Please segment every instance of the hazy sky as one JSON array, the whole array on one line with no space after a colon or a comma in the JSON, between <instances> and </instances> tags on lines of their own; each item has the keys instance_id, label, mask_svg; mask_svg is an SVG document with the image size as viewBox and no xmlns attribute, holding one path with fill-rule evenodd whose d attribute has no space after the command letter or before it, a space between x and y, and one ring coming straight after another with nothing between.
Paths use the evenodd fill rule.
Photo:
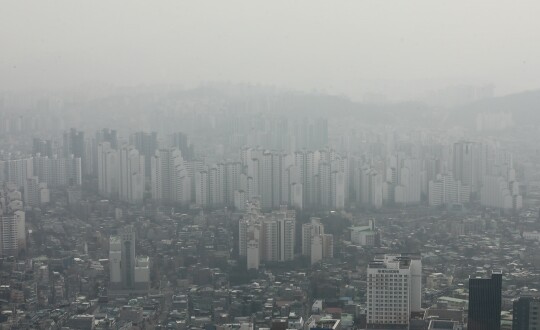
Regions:
<instances>
[{"instance_id":1,"label":"hazy sky","mask_svg":"<svg viewBox=\"0 0 540 330\"><path fill-rule=\"evenodd\" d=\"M445 85L494 83L498 94L540 88L540 1L405 0L343 1L294 0L240 1L229 0L161 1L108 0L98 1L56 0L23 1L0 0L0 90L15 90L69 87L88 82L100 82L122 85L177 83L192 85L206 81L254 82L306 90L317 89L358 98L365 92L385 92L394 98L407 97L428 89Z\"/></svg>"}]
</instances>

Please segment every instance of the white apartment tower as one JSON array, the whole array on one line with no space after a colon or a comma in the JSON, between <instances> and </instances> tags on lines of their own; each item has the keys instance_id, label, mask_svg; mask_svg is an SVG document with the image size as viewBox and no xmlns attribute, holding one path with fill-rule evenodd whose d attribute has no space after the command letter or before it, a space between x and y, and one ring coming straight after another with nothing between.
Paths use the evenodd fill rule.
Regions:
<instances>
[{"instance_id":1,"label":"white apartment tower","mask_svg":"<svg viewBox=\"0 0 540 330\"><path fill-rule=\"evenodd\" d=\"M482 144L474 142L462 141L454 144L453 149L453 157L452 168L455 180L460 181L464 186L468 186L471 190L471 193L477 193L480 189L484 173L482 164L485 163L485 157L482 157L483 153Z\"/></svg>"},{"instance_id":2,"label":"white apartment tower","mask_svg":"<svg viewBox=\"0 0 540 330\"><path fill-rule=\"evenodd\" d=\"M223 163L219 163L214 166L208 171L208 182L209 204L213 206L219 206L224 205L225 201L225 188L226 190L225 181L225 166Z\"/></svg>"},{"instance_id":3,"label":"white apartment tower","mask_svg":"<svg viewBox=\"0 0 540 330\"><path fill-rule=\"evenodd\" d=\"M252 268L257 269L260 262L267 261L271 262L290 261L294 259L295 234L295 211L288 210L284 206L280 210L265 214L260 213L259 201L256 198L254 201L246 203L244 218L239 221L239 255L247 259L248 269Z\"/></svg>"},{"instance_id":4,"label":"white apartment tower","mask_svg":"<svg viewBox=\"0 0 540 330\"><path fill-rule=\"evenodd\" d=\"M345 173L343 172L334 171L331 175L331 204L332 208L339 210L345 208L346 197L347 193L346 192L346 186Z\"/></svg>"},{"instance_id":5,"label":"white apartment tower","mask_svg":"<svg viewBox=\"0 0 540 330\"><path fill-rule=\"evenodd\" d=\"M273 176L272 165L273 167L273 155L270 151L263 152L262 158L259 162L261 168L260 175L260 185L259 187L261 199L261 205L264 209L268 209L272 208L273 204L272 200L273 198L272 190Z\"/></svg>"},{"instance_id":6,"label":"white apartment tower","mask_svg":"<svg viewBox=\"0 0 540 330\"><path fill-rule=\"evenodd\" d=\"M32 177L27 179L24 188L24 197L25 205L31 207L39 207L40 205L40 194L39 179L36 175Z\"/></svg>"},{"instance_id":7,"label":"white apartment tower","mask_svg":"<svg viewBox=\"0 0 540 330\"><path fill-rule=\"evenodd\" d=\"M33 177L33 158L31 157L29 158L9 160L6 161L7 176L6 181L15 184L19 189L25 185L27 179Z\"/></svg>"},{"instance_id":8,"label":"white apartment tower","mask_svg":"<svg viewBox=\"0 0 540 330\"><path fill-rule=\"evenodd\" d=\"M311 256L311 248L312 236L324 235L324 227L321 222L321 218L312 217L309 223L302 224L302 255L307 256Z\"/></svg>"},{"instance_id":9,"label":"white apartment tower","mask_svg":"<svg viewBox=\"0 0 540 330\"><path fill-rule=\"evenodd\" d=\"M230 205L235 203L235 195L237 190L240 190L240 176L242 172L242 164L239 162L227 162L225 165L225 202Z\"/></svg>"},{"instance_id":10,"label":"white apartment tower","mask_svg":"<svg viewBox=\"0 0 540 330\"><path fill-rule=\"evenodd\" d=\"M234 195L234 208L239 211L244 211L245 209L245 204L247 200L246 192L243 190L235 190Z\"/></svg>"},{"instance_id":11,"label":"white apartment tower","mask_svg":"<svg viewBox=\"0 0 540 330\"><path fill-rule=\"evenodd\" d=\"M382 176L374 169L368 166L362 166L364 167L357 168L355 172L355 182L356 202L361 205L364 206L378 209L382 207L383 201L383 187Z\"/></svg>"},{"instance_id":12,"label":"white apartment tower","mask_svg":"<svg viewBox=\"0 0 540 330\"><path fill-rule=\"evenodd\" d=\"M367 276L367 319L368 329L385 326L408 325L411 312L421 311L421 260L419 255L398 255L386 255L377 257L368 265Z\"/></svg>"},{"instance_id":13,"label":"white apartment tower","mask_svg":"<svg viewBox=\"0 0 540 330\"><path fill-rule=\"evenodd\" d=\"M178 189L177 184L179 180L177 176L181 171L184 165L181 153L177 148L169 148L167 149L160 149L156 151L150 162L151 173L152 197L154 200L168 203L178 201Z\"/></svg>"},{"instance_id":14,"label":"white apartment tower","mask_svg":"<svg viewBox=\"0 0 540 330\"><path fill-rule=\"evenodd\" d=\"M501 176L490 176L486 175L484 178L483 186L480 191L481 193L481 205L484 206L506 210L517 210L521 209L523 205L522 201L522 197L519 191L519 183L516 181L511 181Z\"/></svg>"},{"instance_id":15,"label":"white apartment tower","mask_svg":"<svg viewBox=\"0 0 540 330\"><path fill-rule=\"evenodd\" d=\"M324 233L324 227L321 223L319 218L312 217L309 223L302 225L302 255L309 256L311 260L311 264L314 264L324 259L333 257L333 235Z\"/></svg>"},{"instance_id":16,"label":"white apartment tower","mask_svg":"<svg viewBox=\"0 0 540 330\"><path fill-rule=\"evenodd\" d=\"M420 203L421 199L421 162L417 159L403 159L401 162L399 157L398 162L398 183L395 188L394 197L394 202L400 204L407 205Z\"/></svg>"},{"instance_id":17,"label":"white apartment tower","mask_svg":"<svg viewBox=\"0 0 540 330\"><path fill-rule=\"evenodd\" d=\"M119 188L119 163L118 154L116 150L112 148L110 142L104 142L99 144L97 148L98 152L97 156L98 162L98 190L101 195L110 198L117 197Z\"/></svg>"},{"instance_id":18,"label":"white apartment tower","mask_svg":"<svg viewBox=\"0 0 540 330\"><path fill-rule=\"evenodd\" d=\"M120 200L133 204L142 203L145 187L145 161L144 156L140 155L139 151L131 146L121 147L119 151L120 156L119 159L119 194Z\"/></svg>"},{"instance_id":19,"label":"white apartment tower","mask_svg":"<svg viewBox=\"0 0 540 330\"><path fill-rule=\"evenodd\" d=\"M295 183L291 184L291 205L296 209L302 210L303 208L303 185L300 183Z\"/></svg>"},{"instance_id":20,"label":"white apartment tower","mask_svg":"<svg viewBox=\"0 0 540 330\"><path fill-rule=\"evenodd\" d=\"M0 215L0 255L5 256L17 256L22 251L26 249L26 240L25 217L25 213L21 209L9 214Z\"/></svg>"},{"instance_id":21,"label":"white apartment tower","mask_svg":"<svg viewBox=\"0 0 540 330\"><path fill-rule=\"evenodd\" d=\"M430 206L448 205L446 206L462 205L470 202L470 187L462 185L461 181L456 181L451 174L443 174L445 175L438 174L435 180L430 180L428 184L428 202Z\"/></svg>"},{"instance_id":22,"label":"white apartment tower","mask_svg":"<svg viewBox=\"0 0 540 330\"><path fill-rule=\"evenodd\" d=\"M209 192L209 178L208 171L204 170L205 171L196 172L195 177L195 200L196 204L202 207L208 207L210 203Z\"/></svg>"}]
</instances>

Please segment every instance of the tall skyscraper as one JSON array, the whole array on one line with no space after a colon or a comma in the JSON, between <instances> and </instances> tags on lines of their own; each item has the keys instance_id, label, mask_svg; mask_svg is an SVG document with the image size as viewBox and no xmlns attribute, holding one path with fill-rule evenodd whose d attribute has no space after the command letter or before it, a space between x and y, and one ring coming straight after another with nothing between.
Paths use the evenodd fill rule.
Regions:
<instances>
[{"instance_id":1,"label":"tall skyscraper","mask_svg":"<svg viewBox=\"0 0 540 330\"><path fill-rule=\"evenodd\" d=\"M461 181L462 185L467 186L471 189L471 193L475 194L479 191L481 184L483 175L482 166L482 146L480 143L463 141L454 144L453 149L453 161L452 165L454 180Z\"/></svg>"},{"instance_id":2,"label":"tall skyscraper","mask_svg":"<svg viewBox=\"0 0 540 330\"><path fill-rule=\"evenodd\" d=\"M210 202L209 193L209 178L208 171L204 170L195 173L195 203L202 207L208 207Z\"/></svg>"},{"instance_id":3,"label":"tall skyscraper","mask_svg":"<svg viewBox=\"0 0 540 330\"><path fill-rule=\"evenodd\" d=\"M354 172L355 179L354 188L356 195L356 202L359 204L364 206L378 209L382 207L383 201L383 182L382 175L380 174L374 169L369 166L364 166L356 169Z\"/></svg>"},{"instance_id":4,"label":"tall skyscraper","mask_svg":"<svg viewBox=\"0 0 540 330\"><path fill-rule=\"evenodd\" d=\"M117 150L113 149L108 141L98 144L98 152L97 156L98 160L98 190L101 195L108 198L113 198L118 197L119 187L119 159Z\"/></svg>"},{"instance_id":5,"label":"tall skyscraper","mask_svg":"<svg viewBox=\"0 0 540 330\"><path fill-rule=\"evenodd\" d=\"M225 165L222 163L218 163L210 168L208 172L208 184L209 204L214 207L220 206L224 205L225 201Z\"/></svg>"},{"instance_id":6,"label":"tall skyscraper","mask_svg":"<svg viewBox=\"0 0 540 330\"><path fill-rule=\"evenodd\" d=\"M239 162L227 162L225 165L225 202L229 205L235 204L235 196L236 192L240 190L240 176L242 172L242 164ZM244 202L241 203L244 204Z\"/></svg>"},{"instance_id":7,"label":"tall skyscraper","mask_svg":"<svg viewBox=\"0 0 540 330\"><path fill-rule=\"evenodd\" d=\"M147 133L149 132L137 132L132 135L130 140L130 144L135 146L135 147L145 158L145 172L147 177L150 176L151 170L151 159L155 154L155 153L158 148L157 133L155 132Z\"/></svg>"},{"instance_id":8,"label":"tall skyscraper","mask_svg":"<svg viewBox=\"0 0 540 330\"><path fill-rule=\"evenodd\" d=\"M68 131L64 132L63 137L63 145L64 157L68 158L67 157L72 154L76 157L83 158L84 156L84 150L85 146L84 139L84 132L78 131L74 128L72 128Z\"/></svg>"},{"instance_id":9,"label":"tall skyscraper","mask_svg":"<svg viewBox=\"0 0 540 330\"><path fill-rule=\"evenodd\" d=\"M324 234L324 227L320 221L320 218L312 217L309 223L302 224L302 255L307 256L311 256L311 244L313 236L320 235Z\"/></svg>"},{"instance_id":10,"label":"tall skyscraper","mask_svg":"<svg viewBox=\"0 0 540 330\"><path fill-rule=\"evenodd\" d=\"M140 155L139 151L130 145L129 147L124 147L119 150L119 196L121 200L130 203L142 203L145 187L145 165L144 156Z\"/></svg>"},{"instance_id":11,"label":"tall skyscraper","mask_svg":"<svg viewBox=\"0 0 540 330\"><path fill-rule=\"evenodd\" d=\"M40 198L39 177L35 176L31 178L28 178L24 187L24 199L26 206L35 207L39 207L40 203Z\"/></svg>"},{"instance_id":12,"label":"tall skyscraper","mask_svg":"<svg viewBox=\"0 0 540 330\"><path fill-rule=\"evenodd\" d=\"M119 147L118 142L117 131L112 129L106 128L105 128L96 132L96 141L98 144L104 142L108 142L111 144L111 148L116 149Z\"/></svg>"},{"instance_id":13,"label":"tall skyscraper","mask_svg":"<svg viewBox=\"0 0 540 330\"><path fill-rule=\"evenodd\" d=\"M324 233L324 227L321 223L319 218L311 218L310 223L302 224L302 255L309 256L311 260L311 264L314 264L324 259L333 257L333 235Z\"/></svg>"},{"instance_id":14,"label":"tall skyscraper","mask_svg":"<svg viewBox=\"0 0 540 330\"><path fill-rule=\"evenodd\" d=\"M121 276L124 286L129 288L133 287L135 280L135 276L134 271L136 254L135 256L135 232L133 226L126 226L121 234L121 239L122 267Z\"/></svg>"},{"instance_id":15,"label":"tall skyscraper","mask_svg":"<svg viewBox=\"0 0 540 330\"><path fill-rule=\"evenodd\" d=\"M515 181L510 181L501 176L492 176L486 175L484 177L483 186L480 191L481 195L480 204L484 206L506 210L520 210L523 206L522 197L519 190L519 182Z\"/></svg>"},{"instance_id":16,"label":"tall skyscraper","mask_svg":"<svg viewBox=\"0 0 540 330\"><path fill-rule=\"evenodd\" d=\"M91 141L92 153L92 165L93 163L92 173L94 176L98 176L98 147L100 143L107 142L110 144L111 149L118 149L118 141L117 134L116 130L109 129L105 127L104 129L96 131L95 138Z\"/></svg>"},{"instance_id":17,"label":"tall skyscraper","mask_svg":"<svg viewBox=\"0 0 540 330\"><path fill-rule=\"evenodd\" d=\"M279 211L275 211L263 215L260 211L260 202L256 199L246 204L246 208L243 219L239 221L239 255L248 258L249 266L257 265L261 261L279 262L284 261L290 261L294 259L295 236L295 211L282 207ZM257 260L255 257L256 253L258 255Z\"/></svg>"},{"instance_id":18,"label":"tall skyscraper","mask_svg":"<svg viewBox=\"0 0 540 330\"><path fill-rule=\"evenodd\" d=\"M72 128L68 131L64 132L63 139L63 144L64 158L70 158L72 154L74 158L81 158L81 165L82 173L87 173L86 166L87 168L87 155L85 151L86 149L86 145L84 137L84 132Z\"/></svg>"},{"instance_id":19,"label":"tall skyscraper","mask_svg":"<svg viewBox=\"0 0 540 330\"><path fill-rule=\"evenodd\" d=\"M59 158L55 156L49 160L49 176L50 182L45 182L55 187L62 186L73 186L78 185L79 187L82 183L82 162L81 158L75 157L71 155L67 158Z\"/></svg>"},{"instance_id":20,"label":"tall skyscraper","mask_svg":"<svg viewBox=\"0 0 540 330\"><path fill-rule=\"evenodd\" d=\"M367 292L367 319L368 329L377 328L384 326L409 325L410 312L421 311L421 269L422 271L421 259L419 255L397 254L399 255L386 255L377 257L368 265Z\"/></svg>"},{"instance_id":21,"label":"tall skyscraper","mask_svg":"<svg viewBox=\"0 0 540 330\"><path fill-rule=\"evenodd\" d=\"M502 272L498 271L493 271L490 278L469 278L469 298L468 321L467 330L500 330L501 326L501 302L502 280Z\"/></svg>"},{"instance_id":22,"label":"tall skyscraper","mask_svg":"<svg viewBox=\"0 0 540 330\"><path fill-rule=\"evenodd\" d=\"M43 156L53 157L53 150L52 141L50 140L45 140L38 138L33 138L33 145L32 154L35 155L39 153Z\"/></svg>"},{"instance_id":23,"label":"tall skyscraper","mask_svg":"<svg viewBox=\"0 0 540 330\"><path fill-rule=\"evenodd\" d=\"M149 281L149 261L148 257L137 257L135 253L135 241L136 237L134 227L130 225L123 228L119 236L111 236L109 244L110 276L110 286L112 290L129 290L144 291L148 289Z\"/></svg>"},{"instance_id":24,"label":"tall skyscraper","mask_svg":"<svg viewBox=\"0 0 540 330\"><path fill-rule=\"evenodd\" d=\"M5 161L4 165L5 175L4 181L6 182L15 184L19 188L24 187L27 179L33 177L33 159L31 156L30 158L14 159Z\"/></svg>"},{"instance_id":25,"label":"tall skyscraper","mask_svg":"<svg viewBox=\"0 0 540 330\"><path fill-rule=\"evenodd\" d=\"M345 206L345 202L347 198L345 174L344 172L333 171L331 175L331 207L334 209L343 209Z\"/></svg>"},{"instance_id":26,"label":"tall skyscraper","mask_svg":"<svg viewBox=\"0 0 540 330\"><path fill-rule=\"evenodd\" d=\"M521 330L540 329L540 320L538 316L540 312L540 297L523 296L513 302L513 307L512 330Z\"/></svg>"},{"instance_id":27,"label":"tall skyscraper","mask_svg":"<svg viewBox=\"0 0 540 330\"><path fill-rule=\"evenodd\" d=\"M398 204L408 205L409 204L417 204L420 202L421 194L421 180L420 176L421 170L421 162L417 159L406 158L402 153L398 153L391 161L395 163L396 175L394 189L394 202Z\"/></svg>"},{"instance_id":28,"label":"tall skyscraper","mask_svg":"<svg viewBox=\"0 0 540 330\"><path fill-rule=\"evenodd\" d=\"M435 206L444 205L449 206L462 205L470 202L470 187L462 185L461 181L455 181L451 173L447 174L440 174L436 175L436 179L428 182L428 202L430 206Z\"/></svg>"},{"instance_id":29,"label":"tall skyscraper","mask_svg":"<svg viewBox=\"0 0 540 330\"><path fill-rule=\"evenodd\" d=\"M184 162L182 158L181 153L177 148L169 148L167 149L160 149L156 151L151 160L151 172L152 198L157 201L168 203L175 202L186 202L186 190L191 188L185 186L189 182L180 180L186 175L182 172L184 169ZM178 196L180 192L182 196Z\"/></svg>"},{"instance_id":30,"label":"tall skyscraper","mask_svg":"<svg viewBox=\"0 0 540 330\"><path fill-rule=\"evenodd\" d=\"M26 240L25 217L25 212L21 210L18 210L13 212L9 212L8 214L0 215L0 255L5 256L17 256L22 251L26 249Z\"/></svg>"},{"instance_id":31,"label":"tall skyscraper","mask_svg":"<svg viewBox=\"0 0 540 330\"><path fill-rule=\"evenodd\" d=\"M171 135L171 146L178 148L181 152L182 156L184 160L189 161L193 160L194 156L194 149L193 145L189 143L189 141L188 136L184 133L180 132L176 132Z\"/></svg>"}]
</instances>

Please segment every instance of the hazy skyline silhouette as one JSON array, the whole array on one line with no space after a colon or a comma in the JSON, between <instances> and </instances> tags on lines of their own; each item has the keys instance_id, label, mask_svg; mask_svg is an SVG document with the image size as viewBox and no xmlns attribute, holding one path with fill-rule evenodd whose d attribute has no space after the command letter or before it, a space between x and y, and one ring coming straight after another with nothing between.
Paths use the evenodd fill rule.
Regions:
<instances>
[{"instance_id":1,"label":"hazy skyline silhouette","mask_svg":"<svg viewBox=\"0 0 540 330\"><path fill-rule=\"evenodd\" d=\"M497 95L539 88L540 78L536 74L540 69L540 22L535 18L540 9L540 3L533 1L512 2L508 1L410 1L404 2L382 1L344 1L339 3L322 1L162 1L157 2L137 1L93 2L59 0L52 2L30 1L3 1L0 13L0 38L2 45L0 60L0 90L63 89L90 82L97 82L123 86L171 83L191 86L207 81L253 82L304 90L320 90L334 94L344 94L359 100L366 93L383 93L393 100L415 98L430 90L455 85L474 85L495 84Z\"/></svg>"}]
</instances>

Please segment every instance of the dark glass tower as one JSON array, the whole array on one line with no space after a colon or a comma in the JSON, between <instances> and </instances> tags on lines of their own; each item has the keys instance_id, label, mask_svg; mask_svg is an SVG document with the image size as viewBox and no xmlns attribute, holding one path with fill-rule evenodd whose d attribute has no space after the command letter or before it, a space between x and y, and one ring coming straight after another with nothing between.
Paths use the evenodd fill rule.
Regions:
<instances>
[{"instance_id":1,"label":"dark glass tower","mask_svg":"<svg viewBox=\"0 0 540 330\"><path fill-rule=\"evenodd\" d=\"M469 298L468 321L468 330L500 330L501 316L501 302L502 280L502 272L493 272L490 278L469 278Z\"/></svg>"},{"instance_id":2,"label":"dark glass tower","mask_svg":"<svg viewBox=\"0 0 540 330\"><path fill-rule=\"evenodd\" d=\"M151 170L151 159L155 154L155 153L158 148L157 133L155 132L147 133L149 132L137 132L132 135L131 139L131 143L145 158L145 175L150 178Z\"/></svg>"},{"instance_id":3,"label":"dark glass tower","mask_svg":"<svg viewBox=\"0 0 540 330\"><path fill-rule=\"evenodd\" d=\"M134 226L130 225L124 228L121 236L122 240L121 268L122 274L122 283L125 289L130 289L134 287L135 277L135 258L136 260L135 251L135 231Z\"/></svg>"},{"instance_id":4,"label":"dark glass tower","mask_svg":"<svg viewBox=\"0 0 540 330\"><path fill-rule=\"evenodd\" d=\"M526 330L540 328L540 322L539 318L540 308L540 297L521 297L513 302L513 317L512 330Z\"/></svg>"},{"instance_id":5,"label":"dark glass tower","mask_svg":"<svg viewBox=\"0 0 540 330\"><path fill-rule=\"evenodd\" d=\"M41 156L47 156L52 159L53 153L52 140L43 140L39 138L33 138L33 153L34 155L40 152Z\"/></svg>"},{"instance_id":6,"label":"dark glass tower","mask_svg":"<svg viewBox=\"0 0 540 330\"><path fill-rule=\"evenodd\" d=\"M67 158L73 153L74 157L83 159L85 156L84 132L71 128L68 132L64 132L63 139L64 156Z\"/></svg>"},{"instance_id":7,"label":"dark glass tower","mask_svg":"<svg viewBox=\"0 0 540 330\"><path fill-rule=\"evenodd\" d=\"M194 156L194 151L193 146L189 142L188 136L184 133L180 132L175 132L177 133L172 134L171 138L172 140L172 145L180 150L183 159L188 161L193 160Z\"/></svg>"}]
</instances>

